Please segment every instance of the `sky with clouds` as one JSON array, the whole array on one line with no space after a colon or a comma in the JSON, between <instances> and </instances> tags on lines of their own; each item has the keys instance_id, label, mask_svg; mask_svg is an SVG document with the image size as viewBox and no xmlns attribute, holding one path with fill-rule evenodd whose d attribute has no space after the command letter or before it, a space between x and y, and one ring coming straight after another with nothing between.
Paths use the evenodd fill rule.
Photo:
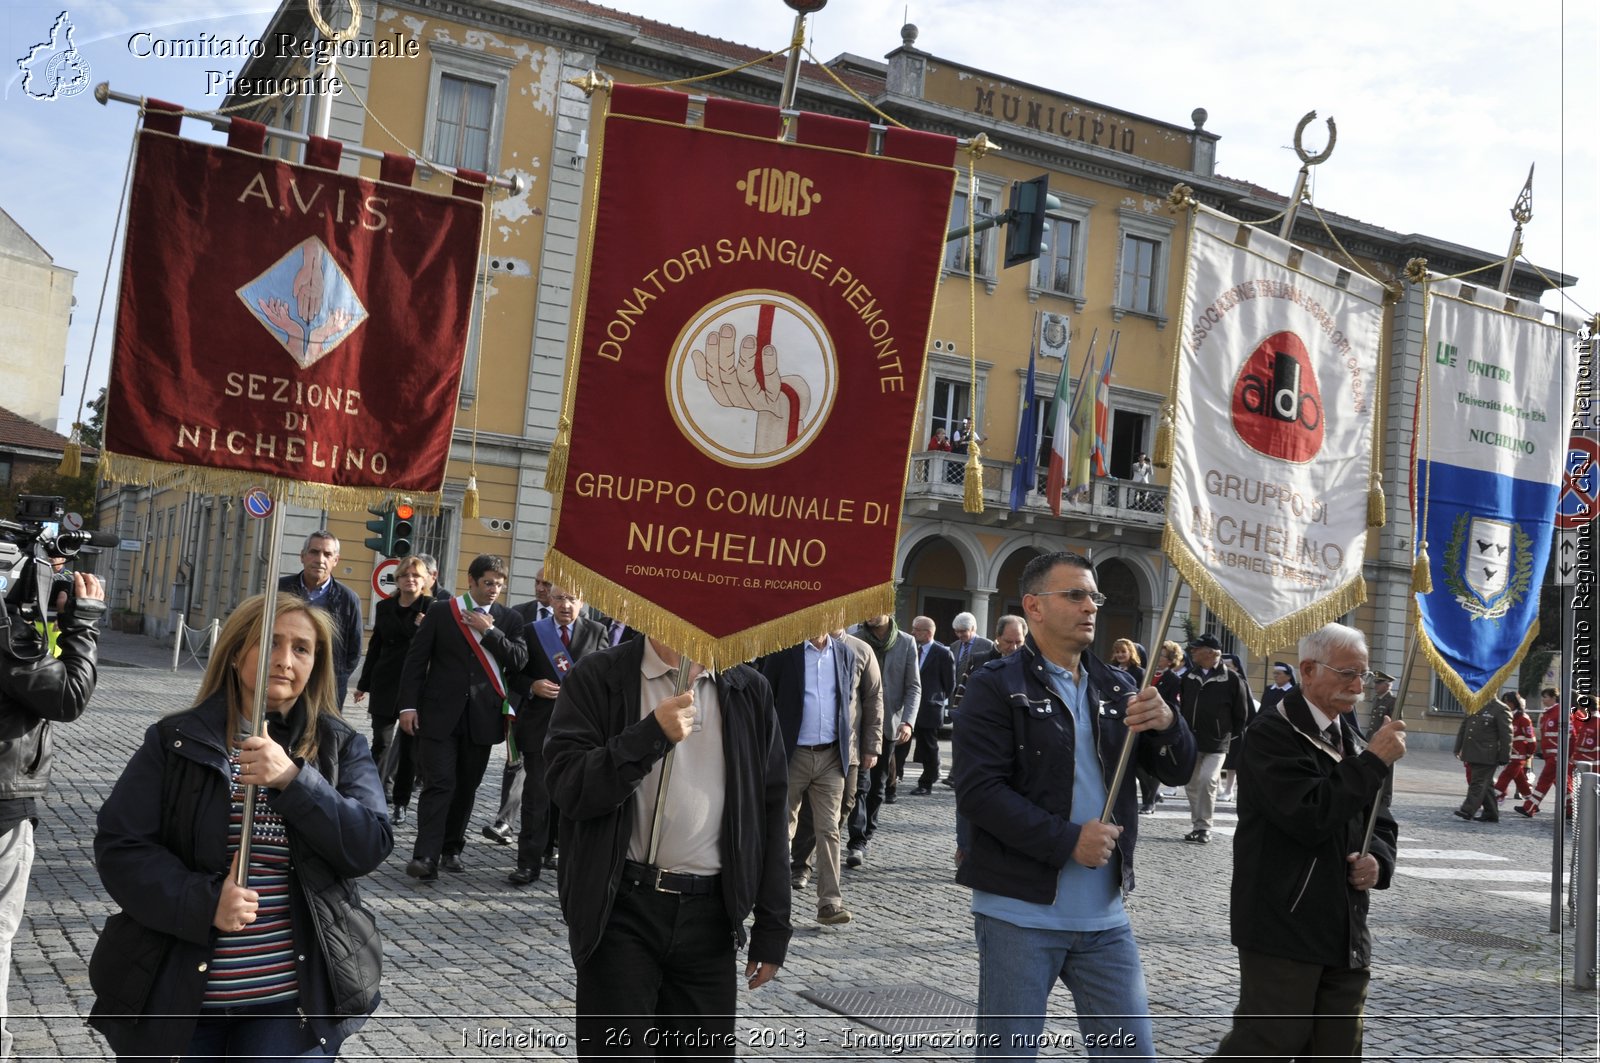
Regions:
<instances>
[{"instance_id":1,"label":"sky with clouds","mask_svg":"<svg viewBox=\"0 0 1600 1063\"><path fill-rule=\"evenodd\" d=\"M1559 0L1418 2L1411 0L1346 0L1336 5L1222 1L1204 5L1154 0L834 0L810 21L810 48L821 61L846 52L877 59L897 46L906 16L919 27L918 48L939 57L1114 108L1185 126L1197 106L1208 110L1207 129L1219 135L1217 171L1288 193L1299 165L1291 146L1297 120L1310 109L1338 121L1338 142L1330 160L1315 170L1314 198L1320 207L1403 233L1419 233L1503 255L1512 229L1508 212L1531 165L1535 165L1534 217L1524 236L1526 255L1541 267L1580 277L1563 309L1587 315L1600 310L1600 5ZM90 70L89 81L202 109L220 104L221 92L208 96L208 71L237 72L239 60L143 58L132 38L143 30L165 40L259 35L278 5L254 0L50 0L6 0L0 9L0 205L62 265L78 272L62 419L70 425L83 379L134 126L134 108L95 103L90 92L52 100L29 99L16 62L45 39L64 7L75 27L74 43ZM794 15L780 0L622 0L609 6L755 47L777 50L787 44ZM107 377L113 308L108 305L93 349L89 396ZM1321 147L1321 120L1305 134L1308 147Z\"/></svg>"}]
</instances>

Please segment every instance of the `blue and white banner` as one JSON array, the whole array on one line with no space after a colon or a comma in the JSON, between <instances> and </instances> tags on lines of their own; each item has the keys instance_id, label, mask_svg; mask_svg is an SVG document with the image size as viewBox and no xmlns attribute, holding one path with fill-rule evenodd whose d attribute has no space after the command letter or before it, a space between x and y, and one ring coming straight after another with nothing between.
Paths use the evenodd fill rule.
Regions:
<instances>
[{"instance_id":1,"label":"blue and white banner","mask_svg":"<svg viewBox=\"0 0 1600 1063\"><path fill-rule=\"evenodd\" d=\"M1546 321L1539 305L1449 280L1431 280L1426 301L1427 323L1412 499L1419 518L1417 539L1427 544L1431 566L1432 592L1416 596L1421 651L1468 712L1476 711L1509 683L1538 633L1539 594L1549 556L1578 365L1569 334Z\"/></svg>"}]
</instances>

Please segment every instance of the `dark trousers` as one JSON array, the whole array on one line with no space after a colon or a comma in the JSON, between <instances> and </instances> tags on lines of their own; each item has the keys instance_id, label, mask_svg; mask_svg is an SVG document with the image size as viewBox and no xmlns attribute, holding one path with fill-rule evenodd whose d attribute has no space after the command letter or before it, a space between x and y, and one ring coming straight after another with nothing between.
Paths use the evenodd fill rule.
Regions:
<instances>
[{"instance_id":1,"label":"dark trousers","mask_svg":"<svg viewBox=\"0 0 1600 1063\"><path fill-rule=\"evenodd\" d=\"M527 777L526 748L518 735L516 739L518 754L516 759L508 759L502 770L500 801L493 821L497 824L505 824L515 827L520 824L520 814Z\"/></svg>"},{"instance_id":2,"label":"dark trousers","mask_svg":"<svg viewBox=\"0 0 1600 1063\"><path fill-rule=\"evenodd\" d=\"M1498 820L1498 806L1494 798L1493 783L1495 766L1491 764L1475 764L1467 764L1467 771L1469 782L1468 793L1461 806L1460 811L1470 816L1482 809L1482 819L1489 821Z\"/></svg>"},{"instance_id":3,"label":"dark trousers","mask_svg":"<svg viewBox=\"0 0 1600 1063\"><path fill-rule=\"evenodd\" d=\"M431 860L446 852L459 853L465 848L465 834L478 787L482 781L492 746L475 744L466 733L465 717L455 733L441 738L423 737L418 743L425 778L417 816L417 837L413 852L415 858Z\"/></svg>"},{"instance_id":4,"label":"dark trousers","mask_svg":"<svg viewBox=\"0 0 1600 1063\"><path fill-rule=\"evenodd\" d=\"M919 727L914 730L914 739L916 744L915 761L923 766L923 771L918 781L919 787L930 788L940 779L940 753L937 727L923 728Z\"/></svg>"},{"instance_id":5,"label":"dark trousers","mask_svg":"<svg viewBox=\"0 0 1600 1063\"><path fill-rule=\"evenodd\" d=\"M541 866L542 858L553 851L556 833L554 811L545 780L545 762L542 751L551 715L550 708L534 709L531 704L525 704L514 725L515 738L523 763L523 776L520 799L520 827L518 837L518 866L538 870Z\"/></svg>"},{"instance_id":6,"label":"dark trousers","mask_svg":"<svg viewBox=\"0 0 1600 1063\"><path fill-rule=\"evenodd\" d=\"M417 738L399 730L394 739L391 770L383 779L386 790L392 794L392 807L406 807L410 805L414 784L418 778L420 758L417 754Z\"/></svg>"},{"instance_id":7,"label":"dark trousers","mask_svg":"<svg viewBox=\"0 0 1600 1063\"><path fill-rule=\"evenodd\" d=\"M1134 768L1143 807L1148 808L1153 807L1157 802L1160 796L1159 782L1153 773Z\"/></svg>"},{"instance_id":8,"label":"dark trousers","mask_svg":"<svg viewBox=\"0 0 1600 1063\"><path fill-rule=\"evenodd\" d=\"M372 729L371 754L381 773L385 754L392 744L397 728L397 718L392 716L371 715ZM384 778L385 793L390 791L390 779Z\"/></svg>"},{"instance_id":9,"label":"dark trousers","mask_svg":"<svg viewBox=\"0 0 1600 1063\"><path fill-rule=\"evenodd\" d=\"M852 825L850 848L860 848L875 835L880 809L894 779L896 751L905 749L906 745L896 745L892 731L886 735L879 759L868 774L867 784L858 803L864 806L861 845L857 845L855 830Z\"/></svg>"},{"instance_id":10,"label":"dark trousers","mask_svg":"<svg viewBox=\"0 0 1600 1063\"><path fill-rule=\"evenodd\" d=\"M720 892L687 897L623 883L620 887L598 946L589 958L576 966L577 1055L580 1060L621 1056L644 1060L669 1057L734 1058L736 1043L735 1021L737 960L732 931Z\"/></svg>"},{"instance_id":11,"label":"dark trousers","mask_svg":"<svg viewBox=\"0 0 1600 1063\"><path fill-rule=\"evenodd\" d=\"M1231 1031L1225 1036L1212 1060L1291 1060L1359 1060L1362 1054L1363 1026L1362 1016L1369 978L1369 970L1328 967L1240 950L1240 996Z\"/></svg>"}]
</instances>

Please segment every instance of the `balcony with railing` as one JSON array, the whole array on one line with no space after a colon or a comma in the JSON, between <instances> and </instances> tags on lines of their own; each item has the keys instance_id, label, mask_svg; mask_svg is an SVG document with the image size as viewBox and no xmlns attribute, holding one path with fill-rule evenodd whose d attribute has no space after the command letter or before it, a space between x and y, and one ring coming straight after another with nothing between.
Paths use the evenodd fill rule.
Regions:
<instances>
[{"instance_id":1,"label":"balcony with railing","mask_svg":"<svg viewBox=\"0 0 1600 1063\"><path fill-rule=\"evenodd\" d=\"M1090 489L1076 498L1062 498L1061 519L1120 522L1141 527L1159 528L1166 520L1167 487L1108 478L1095 480ZM967 456L939 451L913 453L910 465L906 493L909 516L944 508L946 503L961 506L965 490ZM983 458L982 463L986 519L1008 512L1015 466L1012 461ZM1041 467L1019 513L1050 516L1050 506L1045 490L1047 472Z\"/></svg>"}]
</instances>

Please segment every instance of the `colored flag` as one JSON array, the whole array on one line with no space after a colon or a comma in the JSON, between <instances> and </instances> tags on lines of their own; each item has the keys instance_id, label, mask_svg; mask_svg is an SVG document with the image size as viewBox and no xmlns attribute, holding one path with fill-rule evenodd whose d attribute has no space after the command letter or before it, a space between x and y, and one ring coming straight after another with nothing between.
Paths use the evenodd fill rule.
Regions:
<instances>
[{"instance_id":1,"label":"colored flag","mask_svg":"<svg viewBox=\"0 0 1600 1063\"><path fill-rule=\"evenodd\" d=\"M1383 330L1383 286L1309 252L1291 269L1292 244L1207 208L1193 208L1175 395L1174 454L1163 549L1206 606L1257 653L1285 644L1354 609L1367 597L1363 575L1374 424L1379 413L1374 390Z\"/></svg>"},{"instance_id":2,"label":"colored flag","mask_svg":"<svg viewBox=\"0 0 1600 1063\"><path fill-rule=\"evenodd\" d=\"M1033 488L1036 475L1038 449L1036 445L1037 422L1035 361L1037 352L1037 345L1031 345L1029 362L1015 452L1010 503L1010 511L1015 512L1022 508L1027 495Z\"/></svg>"},{"instance_id":3,"label":"colored flag","mask_svg":"<svg viewBox=\"0 0 1600 1063\"><path fill-rule=\"evenodd\" d=\"M1566 462L1579 359L1567 346L1573 337L1545 321L1539 303L1519 300L1451 280L1429 279L1427 303L1426 406L1419 406L1417 458L1412 489L1418 520L1417 540L1427 542L1433 590L1417 597L1419 649L1468 712L1477 711L1513 679L1524 656L1538 635L1539 597L1551 549L1553 522Z\"/></svg>"},{"instance_id":4,"label":"colored flag","mask_svg":"<svg viewBox=\"0 0 1600 1063\"><path fill-rule=\"evenodd\" d=\"M1109 418L1110 414L1109 402L1112 371L1120 339L1120 330L1113 330L1104 362L1095 390L1093 463L1096 476L1104 477L1109 476L1110 446Z\"/></svg>"},{"instance_id":5,"label":"colored flag","mask_svg":"<svg viewBox=\"0 0 1600 1063\"><path fill-rule=\"evenodd\" d=\"M1083 367L1072 398L1070 426L1072 434L1066 496L1073 501L1087 499L1091 490L1094 431L1093 419L1094 409L1091 365L1098 333L1092 335Z\"/></svg>"},{"instance_id":6,"label":"colored flag","mask_svg":"<svg viewBox=\"0 0 1600 1063\"><path fill-rule=\"evenodd\" d=\"M1052 441L1047 473L1046 492L1053 514L1059 517L1069 458L1069 435L1072 416L1071 409L1071 382L1068 371L1070 349L1063 351L1062 366L1052 407ZM1090 352L1092 356L1093 343L1091 339ZM1085 372L1088 365L1088 359L1086 355Z\"/></svg>"},{"instance_id":7,"label":"colored flag","mask_svg":"<svg viewBox=\"0 0 1600 1063\"><path fill-rule=\"evenodd\" d=\"M906 471L917 432L915 421L955 174L955 138L895 128L879 140L867 122L805 113L786 120L777 108L717 98L705 100L702 123L688 123L689 95L617 84L610 91L583 315L562 403L571 441L558 437L549 466L558 504L546 565L557 583L583 587L593 605L713 668L776 650L859 617L892 611ZM895 240L862 240L861 233L880 226ZM841 464L841 454L873 454L873 461ZM788 120L795 139L779 137Z\"/></svg>"}]
</instances>

